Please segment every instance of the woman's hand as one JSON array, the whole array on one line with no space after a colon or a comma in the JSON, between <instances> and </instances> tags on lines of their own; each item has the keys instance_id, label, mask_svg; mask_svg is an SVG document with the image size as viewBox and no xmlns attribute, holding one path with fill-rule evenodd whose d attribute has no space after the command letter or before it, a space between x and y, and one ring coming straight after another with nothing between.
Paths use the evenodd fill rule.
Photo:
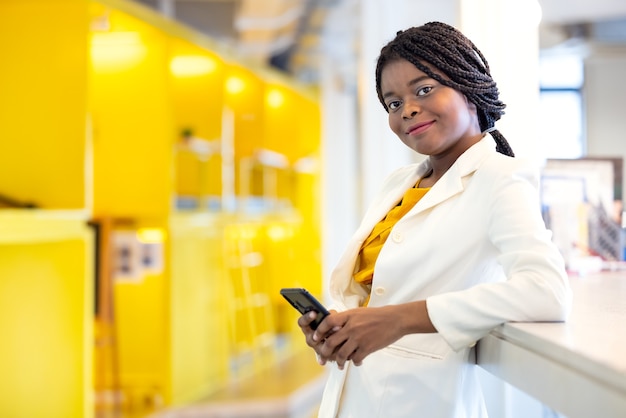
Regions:
<instances>
[{"instance_id":1,"label":"woman's hand","mask_svg":"<svg viewBox=\"0 0 626 418\"><path fill-rule=\"evenodd\" d=\"M327 360L327 359L321 356L321 352L323 341L316 341L313 337L316 331L311 328L310 325L315 319L317 317L318 313L314 311L311 311L306 314L301 316L298 320L298 324L300 327L305 337L307 345L308 345L314 349L317 355L318 361L321 365L325 365ZM325 318L322 323L328 319L332 315L338 313L334 310L330 310L330 315ZM331 328L330 331L324 334L317 334L320 335L330 335L336 328ZM319 331L319 324L318 329Z\"/></svg>"},{"instance_id":2,"label":"woman's hand","mask_svg":"<svg viewBox=\"0 0 626 418\"><path fill-rule=\"evenodd\" d=\"M357 308L338 313L334 312L323 320L314 332L308 325L313 318L304 316L298 324L307 325L303 329L307 338L307 344L315 349L321 364L331 361L335 361L341 370L347 361L351 361L358 367L368 355L389 345L406 335L412 333L430 333L436 331L429 318L425 301L418 301L405 304L380 307Z\"/></svg>"}]
</instances>

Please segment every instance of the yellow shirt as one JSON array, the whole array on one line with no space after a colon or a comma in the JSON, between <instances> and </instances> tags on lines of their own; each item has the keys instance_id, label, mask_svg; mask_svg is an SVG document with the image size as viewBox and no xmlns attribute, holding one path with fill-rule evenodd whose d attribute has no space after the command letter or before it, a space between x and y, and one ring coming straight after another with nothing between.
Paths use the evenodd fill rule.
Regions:
<instances>
[{"instance_id":1,"label":"yellow shirt","mask_svg":"<svg viewBox=\"0 0 626 418\"><path fill-rule=\"evenodd\" d=\"M389 211L387 215L375 226L370 234L363 244L360 251L360 263L358 272L354 276L354 280L371 290L371 286L375 264L383 245L388 237L393 226L427 193L430 188L410 188L405 193L400 203ZM365 307L369 301L369 295L367 299L364 303Z\"/></svg>"}]
</instances>

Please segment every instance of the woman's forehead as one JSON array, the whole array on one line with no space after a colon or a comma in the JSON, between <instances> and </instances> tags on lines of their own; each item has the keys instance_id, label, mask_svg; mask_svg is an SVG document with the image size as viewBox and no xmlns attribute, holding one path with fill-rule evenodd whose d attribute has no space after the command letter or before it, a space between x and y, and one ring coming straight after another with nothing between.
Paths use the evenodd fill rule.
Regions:
<instances>
[{"instance_id":1,"label":"woman's forehead","mask_svg":"<svg viewBox=\"0 0 626 418\"><path fill-rule=\"evenodd\" d=\"M406 59L402 58L399 58L394 60L387 62L385 66L382 71L382 74L384 74L386 69L390 66L396 64L400 64L410 66L416 71L416 75L420 73L430 76L435 75L447 80L451 79L445 74L445 73L435 66L427 61L422 59L418 61L421 66L425 67L426 71Z\"/></svg>"}]
</instances>

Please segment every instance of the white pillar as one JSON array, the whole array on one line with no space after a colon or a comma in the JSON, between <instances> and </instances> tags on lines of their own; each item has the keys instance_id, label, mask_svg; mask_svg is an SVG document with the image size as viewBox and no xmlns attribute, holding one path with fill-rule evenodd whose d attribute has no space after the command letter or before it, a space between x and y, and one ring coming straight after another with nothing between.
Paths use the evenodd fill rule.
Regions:
<instances>
[{"instance_id":1,"label":"white pillar","mask_svg":"<svg viewBox=\"0 0 626 418\"><path fill-rule=\"evenodd\" d=\"M544 154L538 151L540 145L538 139L539 79L538 75L539 61L538 27L541 14L540 6L537 0L461 0L459 29L474 42L488 60L493 78L498 85L501 100L507 105L506 112L496 126L508 140L517 156L536 158Z\"/></svg>"},{"instance_id":2,"label":"white pillar","mask_svg":"<svg viewBox=\"0 0 626 418\"><path fill-rule=\"evenodd\" d=\"M353 52L350 34L355 33L357 4L355 0L345 0L331 11L325 23L322 42L324 47L320 62L320 76L322 135L321 157L322 163L322 237L323 247L322 262L325 298L328 298L327 283L331 272L360 221L360 195L358 129L359 118L355 90Z\"/></svg>"},{"instance_id":3,"label":"white pillar","mask_svg":"<svg viewBox=\"0 0 626 418\"><path fill-rule=\"evenodd\" d=\"M322 188L322 259L323 276L326 282L323 287L326 300L328 297L327 282L331 272L351 236L359 225L359 205L358 150L355 133L357 129L357 117L356 102L352 93L343 89L332 59L324 57L321 64L322 140L321 154L322 166L321 178Z\"/></svg>"}]
</instances>

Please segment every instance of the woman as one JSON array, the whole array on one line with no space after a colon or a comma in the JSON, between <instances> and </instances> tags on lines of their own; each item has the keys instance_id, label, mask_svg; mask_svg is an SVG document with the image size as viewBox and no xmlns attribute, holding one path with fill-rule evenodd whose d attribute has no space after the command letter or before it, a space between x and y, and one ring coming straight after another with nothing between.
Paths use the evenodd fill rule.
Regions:
<instances>
[{"instance_id":1,"label":"woman","mask_svg":"<svg viewBox=\"0 0 626 418\"><path fill-rule=\"evenodd\" d=\"M505 109L485 58L469 39L447 24L434 22L401 32L381 50L376 69L376 87L380 101L389 115L389 126L405 145L428 158L422 163L398 169L386 180L331 276L332 313L313 331L308 325L316 315L312 312L298 319L308 345L315 349L320 364L333 362L320 409L319 417L486 417L486 413L476 374L472 347L493 328L508 321L565 321L572 301L563 260L543 222L537 192L537 171L515 157L507 141L493 126Z\"/></svg>"}]
</instances>

